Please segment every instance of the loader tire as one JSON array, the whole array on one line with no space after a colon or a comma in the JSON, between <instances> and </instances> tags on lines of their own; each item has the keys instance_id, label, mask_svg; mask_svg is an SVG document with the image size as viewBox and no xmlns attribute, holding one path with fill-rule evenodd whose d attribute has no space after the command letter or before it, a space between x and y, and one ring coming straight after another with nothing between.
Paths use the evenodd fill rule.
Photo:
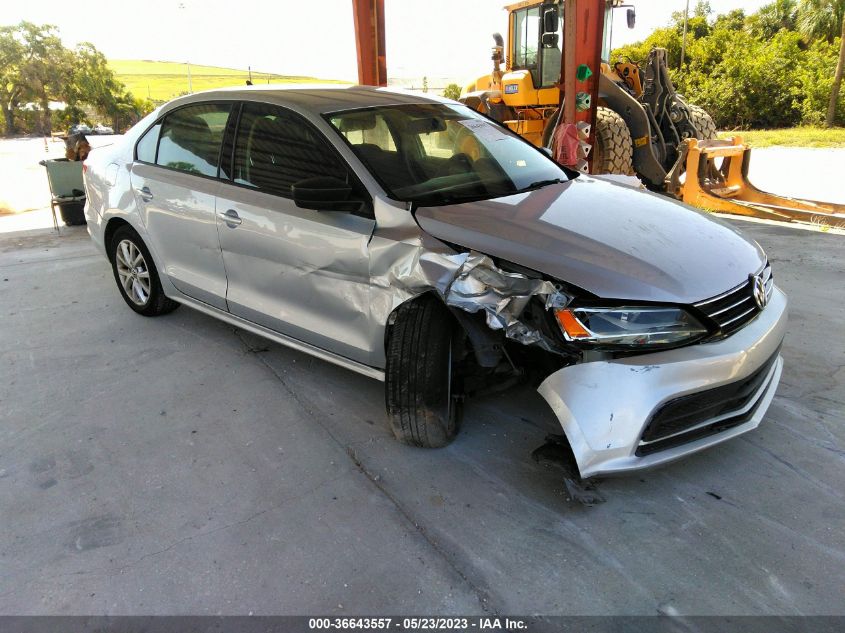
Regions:
<instances>
[{"instance_id":1,"label":"loader tire","mask_svg":"<svg viewBox=\"0 0 845 633\"><path fill-rule=\"evenodd\" d=\"M603 107L596 107L595 139L592 151L592 173L599 174L611 174L634 175L633 164L633 144L630 132L623 118L613 110Z\"/></svg>"},{"instance_id":2,"label":"loader tire","mask_svg":"<svg viewBox=\"0 0 845 633\"><path fill-rule=\"evenodd\" d=\"M702 108L696 105L688 105L692 122L698 132L697 139L717 139L717 130L716 125L712 117Z\"/></svg>"},{"instance_id":3,"label":"loader tire","mask_svg":"<svg viewBox=\"0 0 845 633\"><path fill-rule=\"evenodd\" d=\"M434 296L425 295L399 307L387 341L385 377L386 408L391 428L396 438L407 445L428 448L442 447L450 443L457 433L461 414L460 400L456 398L458 386L453 368L452 348L456 333L453 320L446 307Z\"/></svg>"}]
</instances>

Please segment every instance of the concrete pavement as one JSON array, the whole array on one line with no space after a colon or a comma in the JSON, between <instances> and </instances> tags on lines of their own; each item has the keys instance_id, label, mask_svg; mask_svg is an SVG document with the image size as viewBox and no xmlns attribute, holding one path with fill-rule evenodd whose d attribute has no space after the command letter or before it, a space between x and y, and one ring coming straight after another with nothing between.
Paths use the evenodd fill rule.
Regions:
<instances>
[{"instance_id":1,"label":"concrete pavement","mask_svg":"<svg viewBox=\"0 0 845 633\"><path fill-rule=\"evenodd\" d=\"M843 236L736 222L763 245L773 263L776 280L791 297L791 318L782 386L760 430L660 470L598 482L606 503L589 509L567 500L559 472L531 461L530 453L556 425L540 397L527 388L468 402L463 430L451 447L433 451L408 448L393 440L385 423L382 384L241 332L186 308L156 320L138 316L122 304L106 261L96 254L83 228L0 235L0 614L345 614L424 613L597 614L844 614L845 566L845 318L838 304L845 291Z\"/></svg>"}]
</instances>

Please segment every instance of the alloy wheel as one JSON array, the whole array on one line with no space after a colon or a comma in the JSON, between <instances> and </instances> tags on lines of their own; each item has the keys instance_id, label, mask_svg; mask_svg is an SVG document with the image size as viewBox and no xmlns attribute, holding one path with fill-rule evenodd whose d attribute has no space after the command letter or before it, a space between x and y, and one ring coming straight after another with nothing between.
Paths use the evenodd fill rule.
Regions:
<instances>
[{"instance_id":1,"label":"alloy wheel","mask_svg":"<svg viewBox=\"0 0 845 633\"><path fill-rule=\"evenodd\" d=\"M150 299L150 275L148 267L142 252L132 241L125 239L118 243L115 253L115 260L118 277L126 295L135 305L144 306Z\"/></svg>"}]
</instances>

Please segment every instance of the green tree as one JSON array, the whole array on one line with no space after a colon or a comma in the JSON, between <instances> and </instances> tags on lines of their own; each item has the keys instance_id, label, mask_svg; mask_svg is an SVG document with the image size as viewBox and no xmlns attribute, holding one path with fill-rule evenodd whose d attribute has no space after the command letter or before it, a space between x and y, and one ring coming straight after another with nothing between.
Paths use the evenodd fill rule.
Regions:
<instances>
[{"instance_id":1,"label":"green tree","mask_svg":"<svg viewBox=\"0 0 845 633\"><path fill-rule=\"evenodd\" d=\"M65 73L57 71L67 63L67 55L54 26L48 25L40 26L24 21L17 25L0 27L0 93L7 134L14 134L16 130L15 113L24 102L35 102L40 108L38 130L48 135L51 131L49 101L58 98L62 90L62 83Z\"/></svg>"},{"instance_id":2,"label":"green tree","mask_svg":"<svg viewBox=\"0 0 845 633\"><path fill-rule=\"evenodd\" d=\"M445 87L443 91L442 96L449 99L458 100L460 97L461 92L461 88L458 84L450 83Z\"/></svg>"},{"instance_id":3,"label":"green tree","mask_svg":"<svg viewBox=\"0 0 845 633\"><path fill-rule=\"evenodd\" d=\"M798 26L802 33L810 39L834 42L838 35L839 41L839 52L830 93L825 121L826 126L831 128L834 124L845 65L845 0L801 0L798 13Z\"/></svg>"},{"instance_id":4,"label":"green tree","mask_svg":"<svg viewBox=\"0 0 845 633\"><path fill-rule=\"evenodd\" d=\"M15 27L3 26L0 30L0 108L3 114L5 131L5 135L12 135L16 132L15 113L19 106L25 88L20 79L20 67L24 58L24 46L16 36Z\"/></svg>"},{"instance_id":5,"label":"green tree","mask_svg":"<svg viewBox=\"0 0 845 633\"><path fill-rule=\"evenodd\" d=\"M54 115L58 123L69 124L86 119L86 108L91 108L117 128L133 123L155 107L148 100L135 98L117 79L109 67L105 56L89 43L84 43L71 50L63 46L55 27L22 22L17 25L0 27L0 106L6 135L16 134L20 123L46 135L52 131L53 114L49 109L49 101L63 101L66 109ZM26 103L34 103L39 108L34 111L21 109Z\"/></svg>"},{"instance_id":6,"label":"green tree","mask_svg":"<svg viewBox=\"0 0 845 633\"><path fill-rule=\"evenodd\" d=\"M769 4L765 5L748 18L747 22L750 32L759 39L769 39L782 29L793 31L797 30L797 0L776 0Z\"/></svg>"}]
</instances>

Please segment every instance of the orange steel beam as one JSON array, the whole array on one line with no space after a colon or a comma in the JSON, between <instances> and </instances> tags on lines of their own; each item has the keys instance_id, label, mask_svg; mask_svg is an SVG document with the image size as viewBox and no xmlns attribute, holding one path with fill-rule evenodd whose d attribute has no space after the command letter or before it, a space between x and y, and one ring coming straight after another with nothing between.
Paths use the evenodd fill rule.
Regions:
<instances>
[{"instance_id":1,"label":"orange steel beam","mask_svg":"<svg viewBox=\"0 0 845 633\"><path fill-rule=\"evenodd\" d=\"M564 41L562 67L562 75L563 123L577 123L583 121L590 125L590 136L588 142L594 145L594 126L598 96L599 77L601 70L601 55L603 36L605 0L564 0ZM576 107L576 95L582 91L590 95L590 108L579 111ZM584 63L593 73L586 81L580 82L576 79L577 68Z\"/></svg>"},{"instance_id":2,"label":"orange steel beam","mask_svg":"<svg viewBox=\"0 0 845 633\"><path fill-rule=\"evenodd\" d=\"M358 80L361 85L387 86L387 81L385 41L384 0L352 0L355 29L358 71Z\"/></svg>"}]
</instances>

